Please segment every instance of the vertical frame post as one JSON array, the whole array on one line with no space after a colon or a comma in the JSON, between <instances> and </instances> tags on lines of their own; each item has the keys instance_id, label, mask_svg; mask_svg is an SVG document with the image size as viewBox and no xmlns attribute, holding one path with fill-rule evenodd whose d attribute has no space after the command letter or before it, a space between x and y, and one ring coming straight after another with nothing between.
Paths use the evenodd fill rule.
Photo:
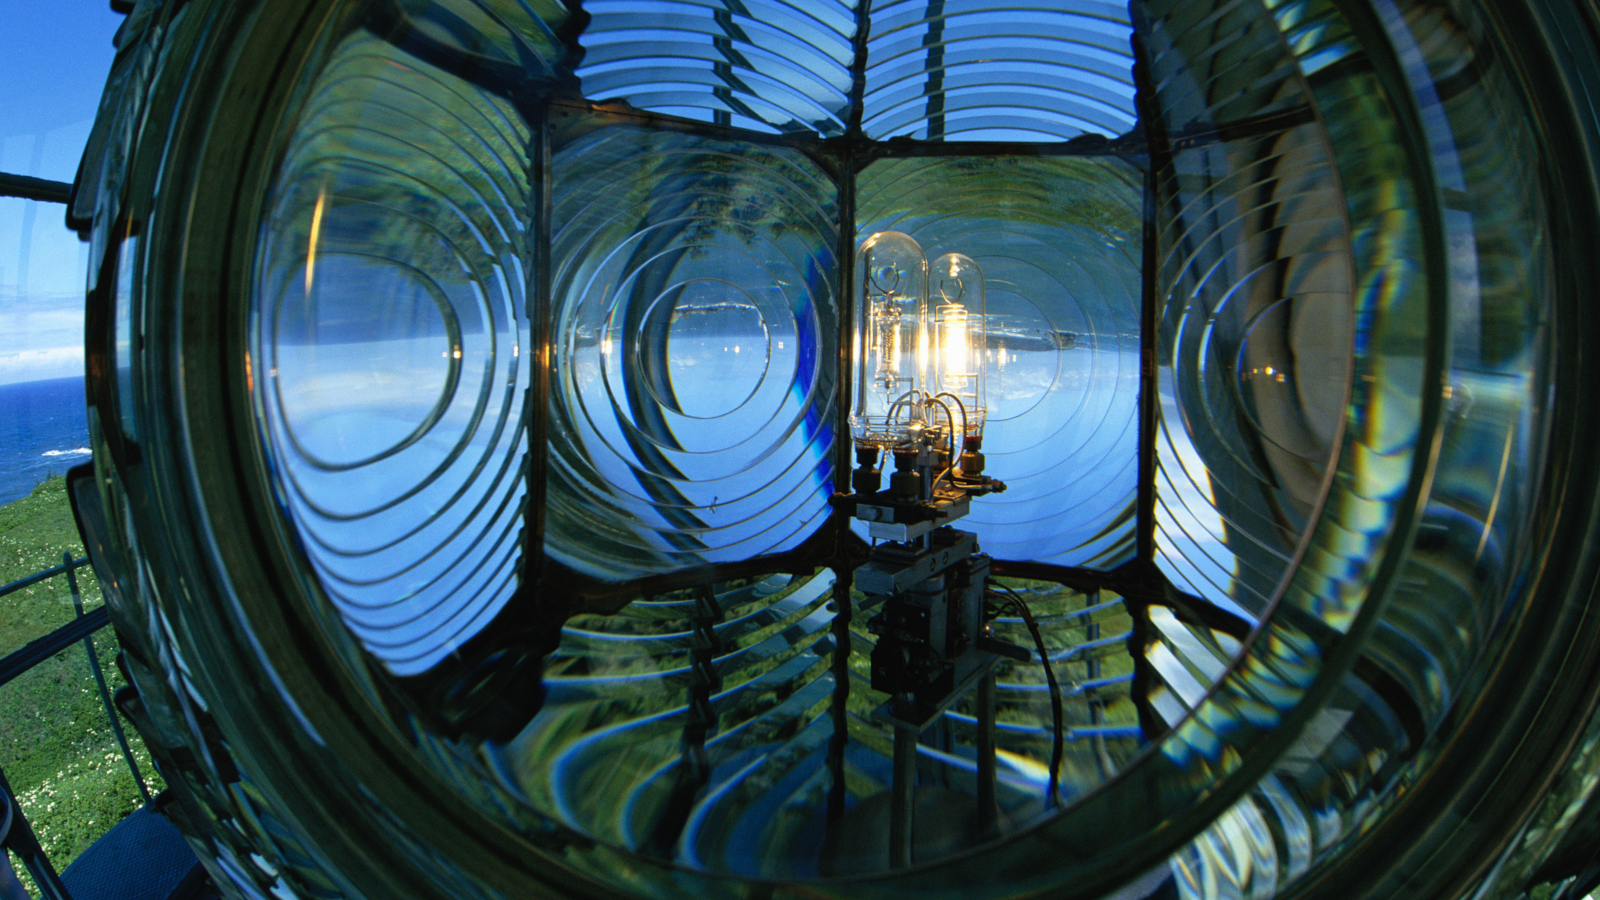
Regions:
<instances>
[{"instance_id":1,"label":"vertical frame post","mask_svg":"<svg viewBox=\"0 0 1600 900\"><path fill-rule=\"evenodd\" d=\"M532 142L529 153L531 208L528 237L533 265L526 303L530 332L530 350L525 354L530 371L524 413L528 441L522 542L523 550L522 582L525 589L542 581L545 567L544 542L548 460L548 438L555 327L551 264L552 218L552 163L549 104L538 103L531 118Z\"/></svg>"}]
</instances>

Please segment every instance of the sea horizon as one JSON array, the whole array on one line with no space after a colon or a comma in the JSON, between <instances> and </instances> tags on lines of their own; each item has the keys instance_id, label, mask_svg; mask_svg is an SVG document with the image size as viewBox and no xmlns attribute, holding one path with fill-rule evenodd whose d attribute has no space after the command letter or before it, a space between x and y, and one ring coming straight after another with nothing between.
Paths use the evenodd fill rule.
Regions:
<instances>
[{"instance_id":1,"label":"sea horizon","mask_svg":"<svg viewBox=\"0 0 1600 900\"><path fill-rule=\"evenodd\" d=\"M92 458L88 440L84 377L79 375L0 384L0 505L9 504L27 496L40 484Z\"/></svg>"}]
</instances>

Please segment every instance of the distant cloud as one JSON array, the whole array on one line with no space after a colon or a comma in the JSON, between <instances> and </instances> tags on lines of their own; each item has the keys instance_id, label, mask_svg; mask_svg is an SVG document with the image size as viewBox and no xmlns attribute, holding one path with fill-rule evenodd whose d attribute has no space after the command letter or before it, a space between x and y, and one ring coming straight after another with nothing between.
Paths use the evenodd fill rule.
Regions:
<instances>
[{"instance_id":1,"label":"distant cloud","mask_svg":"<svg viewBox=\"0 0 1600 900\"><path fill-rule=\"evenodd\" d=\"M81 375L84 368L83 338L84 308L82 295L47 295L18 299L0 284L0 385Z\"/></svg>"},{"instance_id":2,"label":"distant cloud","mask_svg":"<svg viewBox=\"0 0 1600 900\"><path fill-rule=\"evenodd\" d=\"M32 349L0 354L0 385L83 375L85 366L83 346L72 346Z\"/></svg>"}]
</instances>

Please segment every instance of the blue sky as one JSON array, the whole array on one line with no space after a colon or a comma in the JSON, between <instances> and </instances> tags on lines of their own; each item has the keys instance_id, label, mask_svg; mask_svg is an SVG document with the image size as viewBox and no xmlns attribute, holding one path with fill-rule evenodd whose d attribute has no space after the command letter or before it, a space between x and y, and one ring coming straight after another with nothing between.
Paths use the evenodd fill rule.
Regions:
<instances>
[{"instance_id":1,"label":"blue sky","mask_svg":"<svg viewBox=\"0 0 1600 900\"><path fill-rule=\"evenodd\" d=\"M112 38L123 17L110 11L107 0L0 0L0 171L66 182L72 181L113 57ZM86 253L74 235L65 230L62 205L0 197L0 384L74 375L82 372L82 314Z\"/></svg>"},{"instance_id":2,"label":"blue sky","mask_svg":"<svg viewBox=\"0 0 1600 900\"><path fill-rule=\"evenodd\" d=\"M0 98L0 140L4 140L0 170L70 182L112 60L112 38L123 17L110 11L107 0L0 0ZM44 136L40 172L31 173L35 139Z\"/></svg>"}]
</instances>

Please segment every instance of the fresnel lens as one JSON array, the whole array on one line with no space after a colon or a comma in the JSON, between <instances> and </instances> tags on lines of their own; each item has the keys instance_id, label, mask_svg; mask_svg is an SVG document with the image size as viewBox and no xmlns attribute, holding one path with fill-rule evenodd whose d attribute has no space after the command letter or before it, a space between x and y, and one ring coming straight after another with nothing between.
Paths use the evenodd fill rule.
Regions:
<instances>
[{"instance_id":1,"label":"fresnel lens","mask_svg":"<svg viewBox=\"0 0 1600 900\"><path fill-rule=\"evenodd\" d=\"M1060 0L190 0L136 3L71 211L93 227L87 358L96 472L78 497L109 537L92 543L150 746L230 896L343 900L1075 898L1453 897L1585 870L1594 845L1562 844L1560 823L1600 821L1592 710L1600 623L1591 606L1599 539L1592 392L1600 130L1583 98L1600 95L1599 12L1574 0Z\"/></svg>"}]
</instances>

